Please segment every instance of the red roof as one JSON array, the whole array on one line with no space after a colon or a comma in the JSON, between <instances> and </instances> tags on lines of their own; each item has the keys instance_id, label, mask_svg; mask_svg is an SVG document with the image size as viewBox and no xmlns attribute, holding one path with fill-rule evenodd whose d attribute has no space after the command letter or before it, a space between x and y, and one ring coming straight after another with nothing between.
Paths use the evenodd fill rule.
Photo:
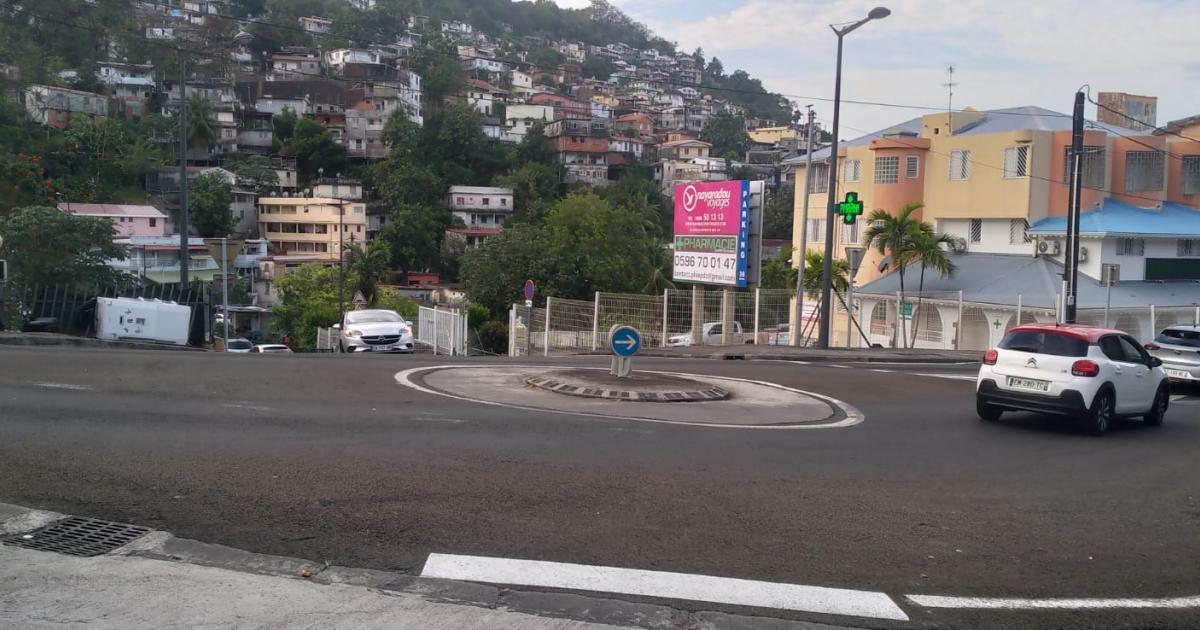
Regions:
<instances>
[{"instance_id":1,"label":"red roof","mask_svg":"<svg viewBox=\"0 0 1200 630\"><path fill-rule=\"evenodd\" d=\"M1074 337L1095 344L1101 337L1114 334L1128 334L1119 330L1079 324L1028 324L1012 328L1009 332L1054 332Z\"/></svg>"},{"instance_id":2,"label":"red roof","mask_svg":"<svg viewBox=\"0 0 1200 630\"><path fill-rule=\"evenodd\" d=\"M506 94L507 92L501 88L487 82L471 78L468 82L471 86L479 90L497 94Z\"/></svg>"}]
</instances>

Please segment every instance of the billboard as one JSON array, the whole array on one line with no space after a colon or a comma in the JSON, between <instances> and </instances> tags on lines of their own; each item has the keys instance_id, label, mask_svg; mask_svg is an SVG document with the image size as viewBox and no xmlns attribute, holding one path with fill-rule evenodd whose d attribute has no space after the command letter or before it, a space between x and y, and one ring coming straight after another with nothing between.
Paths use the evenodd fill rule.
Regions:
<instances>
[{"instance_id":1,"label":"billboard","mask_svg":"<svg viewBox=\"0 0 1200 630\"><path fill-rule=\"evenodd\" d=\"M745 287L749 285L751 206L751 182L745 181L681 183L675 187L673 280L727 286Z\"/></svg>"}]
</instances>

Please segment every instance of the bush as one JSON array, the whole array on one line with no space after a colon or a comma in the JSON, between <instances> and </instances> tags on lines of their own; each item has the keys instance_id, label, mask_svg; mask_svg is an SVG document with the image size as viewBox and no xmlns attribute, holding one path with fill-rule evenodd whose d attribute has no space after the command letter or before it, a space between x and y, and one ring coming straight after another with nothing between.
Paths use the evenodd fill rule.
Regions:
<instances>
[{"instance_id":1,"label":"bush","mask_svg":"<svg viewBox=\"0 0 1200 630\"><path fill-rule=\"evenodd\" d=\"M317 328L328 328L339 321L338 307L330 305L315 305L301 314L301 323L299 332L296 342L301 349L308 350L314 349L316 345L316 334Z\"/></svg>"},{"instance_id":2,"label":"bush","mask_svg":"<svg viewBox=\"0 0 1200 630\"><path fill-rule=\"evenodd\" d=\"M403 296L395 289L387 288L383 288L379 292L376 298L374 308L396 311L398 313L407 320L414 321L418 318L419 303L415 300L411 298Z\"/></svg>"},{"instance_id":3,"label":"bush","mask_svg":"<svg viewBox=\"0 0 1200 630\"><path fill-rule=\"evenodd\" d=\"M491 319L491 311L485 306L480 304L471 303L467 305L468 326L472 329L477 329L482 325Z\"/></svg>"},{"instance_id":4,"label":"bush","mask_svg":"<svg viewBox=\"0 0 1200 630\"><path fill-rule=\"evenodd\" d=\"M483 351L494 354L507 354L508 350L508 339L509 331L506 323L495 321L487 321L478 327L477 331L480 347Z\"/></svg>"}]
</instances>

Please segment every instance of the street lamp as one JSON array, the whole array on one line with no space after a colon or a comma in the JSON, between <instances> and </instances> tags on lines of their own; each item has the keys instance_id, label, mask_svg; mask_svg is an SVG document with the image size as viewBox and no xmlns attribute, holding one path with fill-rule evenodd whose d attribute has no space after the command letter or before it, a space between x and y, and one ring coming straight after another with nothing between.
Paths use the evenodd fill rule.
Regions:
<instances>
[{"instance_id":1,"label":"street lamp","mask_svg":"<svg viewBox=\"0 0 1200 630\"><path fill-rule=\"evenodd\" d=\"M828 201L824 250L822 291L820 305L818 346L827 350L830 346L831 314L834 220L837 202L837 164L839 137L839 124L843 45L843 37L871 20L883 19L890 15L891 11L884 7L876 7L870 11L867 17L855 22L844 25L840 28L836 25L829 25L837 36L837 51L834 106L831 132L832 138L829 168L829 183L827 191Z\"/></svg>"}]
</instances>

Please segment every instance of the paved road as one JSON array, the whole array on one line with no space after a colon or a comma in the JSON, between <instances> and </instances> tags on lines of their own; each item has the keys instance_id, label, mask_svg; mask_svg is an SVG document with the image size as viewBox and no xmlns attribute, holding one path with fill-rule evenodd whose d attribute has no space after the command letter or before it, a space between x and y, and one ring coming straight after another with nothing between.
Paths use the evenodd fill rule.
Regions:
<instances>
[{"instance_id":1,"label":"paved road","mask_svg":"<svg viewBox=\"0 0 1200 630\"><path fill-rule=\"evenodd\" d=\"M395 385L396 370L448 362L436 357L246 356L182 353L0 348L0 501L148 525L187 537L267 553L326 559L347 566L418 572L429 553L438 552L627 567L913 594L1018 597L1166 597L1200 595L1200 468L1195 465L1200 435L1200 400L1178 400L1160 430L1130 424L1102 439L1087 437L1065 422L1025 415L994 425L974 418L969 366L809 365L771 361L645 360L642 367L756 379L823 393L849 402L865 413L866 422L849 428L812 431L743 431L596 419L482 405L425 394ZM1192 627L1200 610L1017 613L925 609L901 602L917 625L970 627L1142 625ZM603 358L549 361L601 365Z\"/></svg>"}]
</instances>

